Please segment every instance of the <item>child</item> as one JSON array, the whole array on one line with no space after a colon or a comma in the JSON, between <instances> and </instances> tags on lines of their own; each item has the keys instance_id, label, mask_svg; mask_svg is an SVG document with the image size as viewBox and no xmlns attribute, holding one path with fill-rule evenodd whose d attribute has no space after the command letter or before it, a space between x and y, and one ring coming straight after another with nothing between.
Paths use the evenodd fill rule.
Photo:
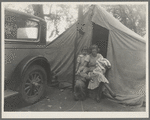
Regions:
<instances>
[{"instance_id":1,"label":"child","mask_svg":"<svg viewBox=\"0 0 150 120\"><path fill-rule=\"evenodd\" d=\"M88 52L88 48L86 46L82 48L81 53L82 54L78 55L77 59L76 70L76 74L78 71L78 70L82 69L82 68L84 65L84 61L86 56ZM81 72L81 71L80 70L80 72Z\"/></svg>"},{"instance_id":2,"label":"child","mask_svg":"<svg viewBox=\"0 0 150 120\"><path fill-rule=\"evenodd\" d=\"M81 49L81 53L82 54L78 55L77 59L76 72L76 80L74 88L74 99L77 100L84 100L86 96L86 87L85 83L84 78L79 75L79 70L80 72L82 68L83 70L84 64L84 63L86 56L88 52L88 51L87 47L83 47L82 51Z\"/></svg>"}]
</instances>

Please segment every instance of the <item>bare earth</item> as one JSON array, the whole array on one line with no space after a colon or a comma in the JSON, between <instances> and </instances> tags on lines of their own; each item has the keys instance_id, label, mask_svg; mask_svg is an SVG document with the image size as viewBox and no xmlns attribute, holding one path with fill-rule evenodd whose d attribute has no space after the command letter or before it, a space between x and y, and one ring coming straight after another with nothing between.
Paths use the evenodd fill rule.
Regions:
<instances>
[{"instance_id":1,"label":"bare earth","mask_svg":"<svg viewBox=\"0 0 150 120\"><path fill-rule=\"evenodd\" d=\"M94 99L90 98L85 99L87 100L81 101L74 101L71 89L64 89L64 90L52 87L48 87L47 89L47 93L46 97L42 99L38 102L34 104L30 105L26 105L20 101L19 96L15 96L10 98L7 100L5 100L4 111L56 111L54 112L63 111L84 111L93 111L98 112L102 111L106 112L113 111L145 111L145 107L125 106L127 105L120 104L113 102L106 98L103 98L100 103L97 103Z\"/></svg>"}]
</instances>

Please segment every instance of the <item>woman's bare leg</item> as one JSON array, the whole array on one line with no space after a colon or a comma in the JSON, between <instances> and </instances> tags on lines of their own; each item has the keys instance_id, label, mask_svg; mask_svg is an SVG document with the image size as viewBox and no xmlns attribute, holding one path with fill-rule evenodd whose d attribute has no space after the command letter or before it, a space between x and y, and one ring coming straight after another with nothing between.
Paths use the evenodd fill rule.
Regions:
<instances>
[{"instance_id":1,"label":"woman's bare leg","mask_svg":"<svg viewBox=\"0 0 150 120\"><path fill-rule=\"evenodd\" d=\"M98 87L99 88L95 88L97 89L96 94L96 101L99 102L101 101L102 91L104 83L102 82L101 82Z\"/></svg>"}]
</instances>

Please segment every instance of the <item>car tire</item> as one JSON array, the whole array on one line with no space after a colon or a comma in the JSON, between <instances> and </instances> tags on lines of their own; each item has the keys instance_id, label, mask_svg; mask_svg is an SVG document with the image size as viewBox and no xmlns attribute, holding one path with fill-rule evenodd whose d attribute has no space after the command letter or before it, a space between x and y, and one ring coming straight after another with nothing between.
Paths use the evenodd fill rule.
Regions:
<instances>
[{"instance_id":1,"label":"car tire","mask_svg":"<svg viewBox=\"0 0 150 120\"><path fill-rule=\"evenodd\" d=\"M33 65L31 66L24 72L22 80L21 89L21 93L22 99L23 99L25 103L31 104L37 102L40 98L44 96L46 88L47 82L47 76L46 72L44 68L38 65Z\"/></svg>"}]
</instances>

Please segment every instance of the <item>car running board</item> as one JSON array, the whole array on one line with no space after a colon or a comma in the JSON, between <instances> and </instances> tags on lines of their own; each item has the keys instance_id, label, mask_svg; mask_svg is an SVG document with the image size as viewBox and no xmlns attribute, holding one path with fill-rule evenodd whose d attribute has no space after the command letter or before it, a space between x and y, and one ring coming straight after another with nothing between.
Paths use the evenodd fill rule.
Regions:
<instances>
[{"instance_id":1,"label":"car running board","mask_svg":"<svg viewBox=\"0 0 150 120\"><path fill-rule=\"evenodd\" d=\"M11 90L8 89L4 91L4 98L9 98L7 97L13 96L18 94L18 92Z\"/></svg>"}]
</instances>

